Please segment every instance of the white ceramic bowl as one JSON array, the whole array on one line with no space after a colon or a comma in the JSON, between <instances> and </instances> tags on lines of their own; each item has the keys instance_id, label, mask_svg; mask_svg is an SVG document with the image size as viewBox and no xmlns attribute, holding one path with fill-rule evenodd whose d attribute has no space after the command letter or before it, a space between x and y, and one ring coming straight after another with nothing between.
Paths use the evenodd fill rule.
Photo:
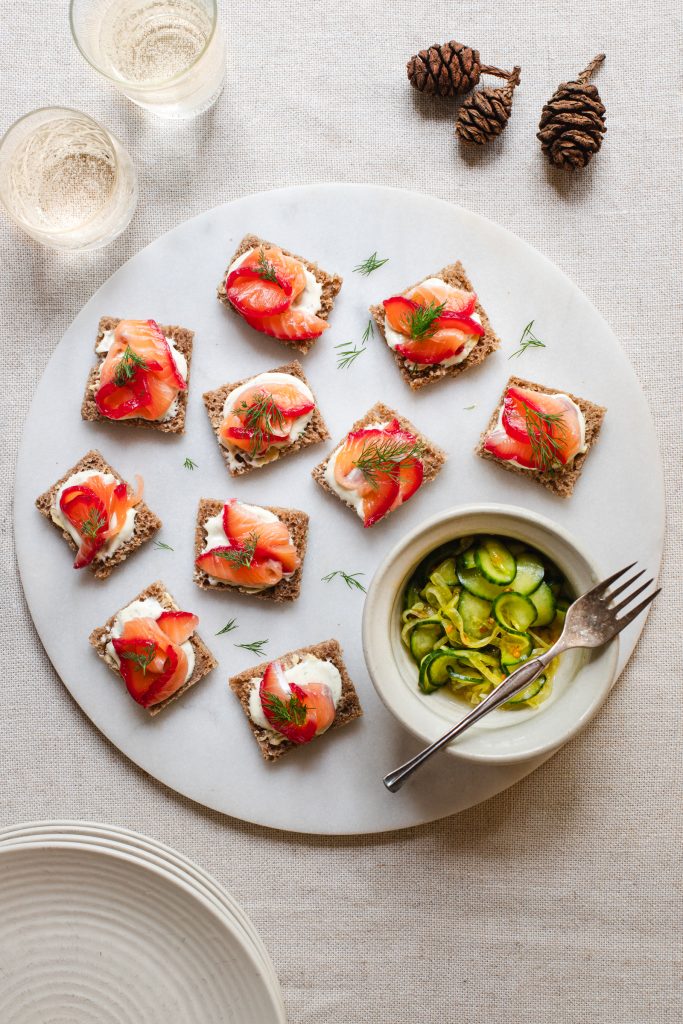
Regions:
<instances>
[{"instance_id":1,"label":"white ceramic bowl","mask_svg":"<svg viewBox=\"0 0 683 1024\"><path fill-rule=\"evenodd\" d=\"M435 740L467 713L469 706L445 692L424 695L417 687L417 668L400 639L400 623L403 590L408 579L422 559L440 545L461 536L479 533L505 535L528 543L552 559L566 577L577 596L599 581L603 574L588 555L566 531L540 515L510 505L488 504L456 507L438 514L405 537L388 555L374 575L366 597L363 620L363 644L366 663L376 691L390 712L410 731L426 744ZM546 755L557 749L587 724L605 700L616 677L618 639L601 649L569 651L561 659L550 698L536 709L497 709L447 748L448 755L471 761L506 764Z\"/></svg>"}]
</instances>

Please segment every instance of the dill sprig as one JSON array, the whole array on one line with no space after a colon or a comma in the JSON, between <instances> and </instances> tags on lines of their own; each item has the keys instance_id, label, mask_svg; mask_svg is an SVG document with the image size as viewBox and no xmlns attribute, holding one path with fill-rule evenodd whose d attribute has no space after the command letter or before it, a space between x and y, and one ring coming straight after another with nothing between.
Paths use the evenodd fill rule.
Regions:
<instances>
[{"instance_id":1,"label":"dill sprig","mask_svg":"<svg viewBox=\"0 0 683 1024\"><path fill-rule=\"evenodd\" d=\"M252 432L251 455L256 455L263 446L266 435L276 432L284 426L284 416L271 394L265 391L258 391L250 406L244 400L239 407L246 428Z\"/></svg>"},{"instance_id":2,"label":"dill sprig","mask_svg":"<svg viewBox=\"0 0 683 1024\"><path fill-rule=\"evenodd\" d=\"M534 335L533 330L534 321L533 320L525 326L521 336L518 349L507 358L511 359L519 356L525 352L530 348L535 348L546 347L545 343Z\"/></svg>"},{"instance_id":3,"label":"dill sprig","mask_svg":"<svg viewBox=\"0 0 683 1024\"><path fill-rule=\"evenodd\" d=\"M278 724L291 724L302 727L305 723L308 709L307 705L302 702L299 697L293 694L289 700L285 701L275 694L265 693L261 699L264 709L269 712Z\"/></svg>"},{"instance_id":4,"label":"dill sprig","mask_svg":"<svg viewBox=\"0 0 683 1024\"><path fill-rule=\"evenodd\" d=\"M337 368L346 368L352 364L357 357L365 352L367 343L373 335L373 320L369 319L361 340L361 344L357 346L350 343L345 342L335 345L335 349L341 350L338 357Z\"/></svg>"},{"instance_id":5,"label":"dill sprig","mask_svg":"<svg viewBox=\"0 0 683 1024\"><path fill-rule=\"evenodd\" d=\"M122 387L133 379L138 367L144 370L148 370L148 366L144 359L138 355L127 345L120 360L117 364L114 373L114 382L117 387Z\"/></svg>"},{"instance_id":6,"label":"dill sprig","mask_svg":"<svg viewBox=\"0 0 683 1024\"><path fill-rule=\"evenodd\" d=\"M194 462L191 458L187 457L183 463L184 468L190 470L194 470L198 464Z\"/></svg>"},{"instance_id":7,"label":"dill sprig","mask_svg":"<svg viewBox=\"0 0 683 1024\"><path fill-rule=\"evenodd\" d=\"M215 634L217 636L226 634L232 632L238 628L236 619L233 618L227 622L226 625Z\"/></svg>"},{"instance_id":8,"label":"dill sprig","mask_svg":"<svg viewBox=\"0 0 683 1024\"><path fill-rule=\"evenodd\" d=\"M358 458L353 463L360 471L373 488L378 488L378 478L383 475L398 475L401 465L408 466L412 465L423 456L425 448L424 443L418 440L406 441L395 440L391 438L385 438L378 441L371 441L363 450Z\"/></svg>"},{"instance_id":9,"label":"dill sprig","mask_svg":"<svg viewBox=\"0 0 683 1024\"><path fill-rule=\"evenodd\" d=\"M259 262L256 271L259 277L263 280L273 283L278 283L278 279L277 272L273 263L268 260L265 253L265 251L262 247L259 252Z\"/></svg>"},{"instance_id":10,"label":"dill sprig","mask_svg":"<svg viewBox=\"0 0 683 1024\"><path fill-rule=\"evenodd\" d=\"M532 458L541 472L553 472L563 468L563 464L558 454L562 451L562 442L566 435L566 428L561 414L547 414L531 408L526 403L522 402L525 413L525 427L528 435L532 453Z\"/></svg>"},{"instance_id":11,"label":"dill sprig","mask_svg":"<svg viewBox=\"0 0 683 1024\"><path fill-rule=\"evenodd\" d=\"M80 531L81 535L89 539L95 539L102 528L106 523L106 519L95 506L91 506L88 510L89 514L87 518L83 521L80 527Z\"/></svg>"},{"instance_id":12,"label":"dill sprig","mask_svg":"<svg viewBox=\"0 0 683 1024\"><path fill-rule=\"evenodd\" d=\"M154 547L161 550L174 551L172 547L166 543L159 540L154 540Z\"/></svg>"},{"instance_id":13,"label":"dill sprig","mask_svg":"<svg viewBox=\"0 0 683 1024\"><path fill-rule=\"evenodd\" d=\"M213 551L214 555L226 561L235 568L248 568L251 566L258 541L258 533L252 532L246 539L244 543L239 546L232 547L225 551Z\"/></svg>"},{"instance_id":14,"label":"dill sprig","mask_svg":"<svg viewBox=\"0 0 683 1024\"><path fill-rule=\"evenodd\" d=\"M466 407L464 407L464 411L470 411L475 409L476 407L477 406L473 404Z\"/></svg>"},{"instance_id":15,"label":"dill sprig","mask_svg":"<svg viewBox=\"0 0 683 1024\"><path fill-rule=\"evenodd\" d=\"M419 305L404 317L404 323L412 339L417 340L423 340L432 336L436 330L436 322L445 309L446 302L439 303L431 302L427 306Z\"/></svg>"},{"instance_id":16,"label":"dill sprig","mask_svg":"<svg viewBox=\"0 0 683 1024\"><path fill-rule=\"evenodd\" d=\"M267 640L259 640L248 643L234 645L235 647L247 650L257 655L260 655L264 653L264 649L270 641L266 639Z\"/></svg>"},{"instance_id":17,"label":"dill sprig","mask_svg":"<svg viewBox=\"0 0 683 1024\"><path fill-rule=\"evenodd\" d=\"M362 572L358 572L350 574L342 570L335 570L320 579L326 583L337 577L341 577L348 587L352 589L354 588L366 594L366 589L357 577L366 575Z\"/></svg>"},{"instance_id":18,"label":"dill sprig","mask_svg":"<svg viewBox=\"0 0 683 1024\"><path fill-rule=\"evenodd\" d=\"M121 653L121 658L128 661L134 662L141 670L144 676L146 674L146 670L154 659L156 655L156 644L152 641L147 641L143 646L145 650L137 651L125 651Z\"/></svg>"},{"instance_id":19,"label":"dill sprig","mask_svg":"<svg viewBox=\"0 0 683 1024\"><path fill-rule=\"evenodd\" d=\"M389 261L389 258L378 258L376 250L368 258L358 265L353 268L353 272L359 273L364 276L369 276L370 274L384 265Z\"/></svg>"}]
</instances>

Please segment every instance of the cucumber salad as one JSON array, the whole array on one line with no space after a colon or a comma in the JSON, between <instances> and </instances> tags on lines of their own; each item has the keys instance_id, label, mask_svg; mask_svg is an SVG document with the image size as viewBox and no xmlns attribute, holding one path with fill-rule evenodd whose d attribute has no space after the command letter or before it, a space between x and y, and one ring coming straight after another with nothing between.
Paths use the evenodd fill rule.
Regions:
<instances>
[{"instance_id":1,"label":"cucumber salad","mask_svg":"<svg viewBox=\"0 0 683 1024\"><path fill-rule=\"evenodd\" d=\"M403 598L402 639L419 668L418 686L426 695L445 687L456 697L475 706L521 663L549 649L561 633L567 608L573 599L566 577L547 557L528 545L510 538L486 535L467 536L439 547L422 561L408 581ZM550 663L546 673L508 701L504 708L536 707L549 697L559 658Z\"/></svg>"}]
</instances>

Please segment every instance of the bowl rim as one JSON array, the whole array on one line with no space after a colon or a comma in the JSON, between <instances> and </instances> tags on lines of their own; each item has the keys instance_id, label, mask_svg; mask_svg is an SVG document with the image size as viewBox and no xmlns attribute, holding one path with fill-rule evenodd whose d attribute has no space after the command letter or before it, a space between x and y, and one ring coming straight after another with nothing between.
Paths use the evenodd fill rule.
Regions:
<instances>
[{"instance_id":1,"label":"bowl rim","mask_svg":"<svg viewBox=\"0 0 683 1024\"><path fill-rule=\"evenodd\" d=\"M507 503L486 502L454 505L430 517L399 540L382 561L371 579L364 605L362 625L362 644L365 663L375 691L386 708L403 727L427 745L445 730L441 716L442 729L434 735L426 735L423 730L412 726L399 712L389 696L390 689L380 683L376 657L377 635L375 620L379 609L385 601L383 583L398 559L404 558L417 542L423 545L430 534L452 521L456 530L458 521L474 515L513 518L536 526L562 542L583 561L597 581L606 576L594 558L568 530L545 516L520 506ZM497 765L511 764L550 756L582 730L597 713L606 700L617 678L619 637L615 637L609 644L595 650L590 662L604 661L600 680L588 705L576 718L570 721L559 737L556 731L552 740L536 742L525 750L498 753L464 748L456 743L444 748L447 755L461 761ZM390 615L395 603L395 594L392 590L390 601ZM419 561L431 550L428 543ZM433 541L432 548L438 547L441 541ZM476 737L476 732L470 732L469 739Z\"/></svg>"}]
</instances>

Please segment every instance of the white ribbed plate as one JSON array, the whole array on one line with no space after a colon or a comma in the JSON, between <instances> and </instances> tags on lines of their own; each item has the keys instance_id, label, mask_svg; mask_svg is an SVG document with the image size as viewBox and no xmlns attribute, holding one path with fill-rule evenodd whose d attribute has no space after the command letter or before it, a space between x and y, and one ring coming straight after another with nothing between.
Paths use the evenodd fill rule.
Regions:
<instances>
[{"instance_id":1,"label":"white ribbed plate","mask_svg":"<svg viewBox=\"0 0 683 1024\"><path fill-rule=\"evenodd\" d=\"M36 842L16 840L0 844L0 923L0 1022L10 1024L191 1024L277 1024L282 1016L258 958L243 936L213 904L195 888L123 851L55 840Z\"/></svg>"}]
</instances>

